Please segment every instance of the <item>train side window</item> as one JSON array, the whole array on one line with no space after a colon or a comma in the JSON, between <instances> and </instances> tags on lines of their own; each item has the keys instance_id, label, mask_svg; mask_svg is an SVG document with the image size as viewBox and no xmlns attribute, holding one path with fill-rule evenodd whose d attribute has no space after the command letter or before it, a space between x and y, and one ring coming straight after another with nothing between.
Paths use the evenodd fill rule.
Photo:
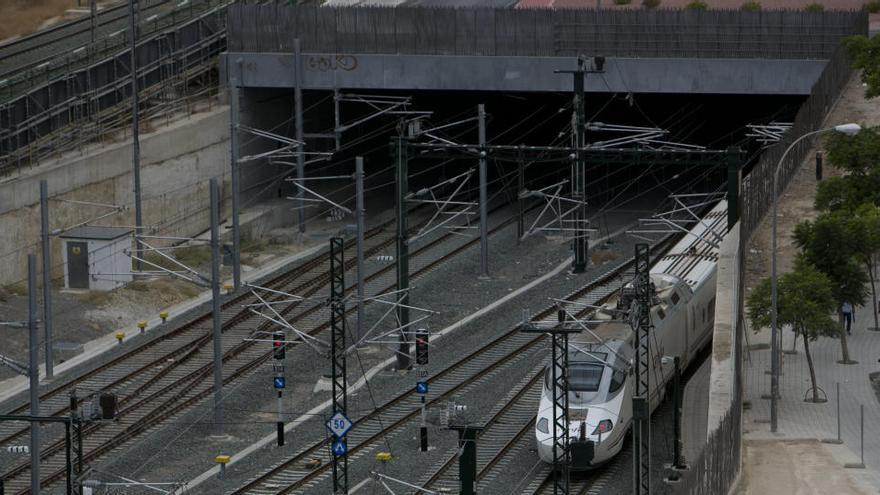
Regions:
<instances>
[{"instance_id":1,"label":"train side window","mask_svg":"<svg viewBox=\"0 0 880 495\"><path fill-rule=\"evenodd\" d=\"M626 378L625 373L621 370L615 370L612 375L611 380L609 387L609 393L612 394L618 391L625 382Z\"/></svg>"},{"instance_id":2,"label":"train side window","mask_svg":"<svg viewBox=\"0 0 880 495\"><path fill-rule=\"evenodd\" d=\"M678 292L673 292L671 298L670 298L673 304L677 304L680 300L680 296L676 293Z\"/></svg>"}]
</instances>

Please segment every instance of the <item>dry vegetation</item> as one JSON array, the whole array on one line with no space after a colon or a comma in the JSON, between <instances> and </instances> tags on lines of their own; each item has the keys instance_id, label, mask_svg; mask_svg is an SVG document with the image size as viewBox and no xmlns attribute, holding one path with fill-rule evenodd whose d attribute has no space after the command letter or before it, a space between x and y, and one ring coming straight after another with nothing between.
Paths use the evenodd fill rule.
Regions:
<instances>
[{"instance_id":1,"label":"dry vegetation","mask_svg":"<svg viewBox=\"0 0 880 495\"><path fill-rule=\"evenodd\" d=\"M64 15L67 9L76 7L76 0L0 0L0 41L13 36L28 34L38 30L43 23L52 18Z\"/></svg>"},{"instance_id":2,"label":"dry vegetation","mask_svg":"<svg viewBox=\"0 0 880 495\"><path fill-rule=\"evenodd\" d=\"M620 254L610 250L601 248L591 251L591 262L596 265L600 265L609 261L611 261L620 257Z\"/></svg>"}]
</instances>

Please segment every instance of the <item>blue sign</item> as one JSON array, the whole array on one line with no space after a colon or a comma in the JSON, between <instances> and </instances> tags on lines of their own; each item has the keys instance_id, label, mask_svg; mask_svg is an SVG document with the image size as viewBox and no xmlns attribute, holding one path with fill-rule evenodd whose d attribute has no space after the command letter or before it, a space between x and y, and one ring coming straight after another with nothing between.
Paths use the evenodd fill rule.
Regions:
<instances>
[{"instance_id":1,"label":"blue sign","mask_svg":"<svg viewBox=\"0 0 880 495\"><path fill-rule=\"evenodd\" d=\"M341 411L337 411L325 424L328 429L337 437L342 437L352 428L353 424Z\"/></svg>"},{"instance_id":2,"label":"blue sign","mask_svg":"<svg viewBox=\"0 0 880 495\"><path fill-rule=\"evenodd\" d=\"M333 442L331 449L334 455L338 457L345 455L347 452L347 446L344 440L338 439Z\"/></svg>"},{"instance_id":3,"label":"blue sign","mask_svg":"<svg viewBox=\"0 0 880 495\"><path fill-rule=\"evenodd\" d=\"M281 376L275 376L273 382L275 390L276 389L284 389L285 387L285 377Z\"/></svg>"},{"instance_id":4,"label":"blue sign","mask_svg":"<svg viewBox=\"0 0 880 495\"><path fill-rule=\"evenodd\" d=\"M428 383L426 382L417 382L416 387L416 392L419 394L427 394L428 392Z\"/></svg>"}]
</instances>

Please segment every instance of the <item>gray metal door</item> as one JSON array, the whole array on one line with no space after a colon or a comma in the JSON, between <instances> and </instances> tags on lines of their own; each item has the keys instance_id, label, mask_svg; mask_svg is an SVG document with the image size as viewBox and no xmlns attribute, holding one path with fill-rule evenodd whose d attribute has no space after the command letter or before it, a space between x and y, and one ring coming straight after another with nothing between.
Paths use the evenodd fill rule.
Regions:
<instances>
[{"instance_id":1,"label":"gray metal door","mask_svg":"<svg viewBox=\"0 0 880 495\"><path fill-rule=\"evenodd\" d=\"M70 288L76 288L89 289L89 284L88 254L86 242L67 242L67 268Z\"/></svg>"}]
</instances>

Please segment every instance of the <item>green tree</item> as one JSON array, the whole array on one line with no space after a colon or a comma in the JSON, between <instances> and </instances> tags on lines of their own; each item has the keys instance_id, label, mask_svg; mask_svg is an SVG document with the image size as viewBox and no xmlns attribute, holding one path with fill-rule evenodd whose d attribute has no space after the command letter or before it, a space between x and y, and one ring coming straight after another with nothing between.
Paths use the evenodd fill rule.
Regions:
<instances>
[{"instance_id":1,"label":"green tree","mask_svg":"<svg viewBox=\"0 0 880 495\"><path fill-rule=\"evenodd\" d=\"M880 40L876 37L871 38L861 35L845 38L843 44L847 51L853 67L861 70L861 81L867 85L865 93L865 98L872 98L880 95Z\"/></svg>"},{"instance_id":2,"label":"green tree","mask_svg":"<svg viewBox=\"0 0 880 495\"><path fill-rule=\"evenodd\" d=\"M838 308L845 302L850 302L853 306L865 303L867 293L866 289L867 277L856 258L854 230L849 223L850 213L842 211L836 212L823 213L814 222L806 221L797 225L794 234L795 243L800 249L805 260L814 266L831 280L832 288L832 301ZM857 362L850 359L845 329L841 323L839 330L842 355L841 364L853 364Z\"/></svg>"},{"instance_id":3,"label":"green tree","mask_svg":"<svg viewBox=\"0 0 880 495\"><path fill-rule=\"evenodd\" d=\"M796 262L794 271L784 274L778 279L777 292L777 323L781 327L786 325L803 338L805 354L809 368L812 387L812 402L820 402L814 365L810 351L810 343L823 336L834 337L838 335L837 325L830 316L835 309L832 292L832 281L801 256ZM746 301L748 315L754 328L765 328L771 324L771 278L764 278L750 293Z\"/></svg>"},{"instance_id":4,"label":"green tree","mask_svg":"<svg viewBox=\"0 0 880 495\"><path fill-rule=\"evenodd\" d=\"M834 166L844 170L855 176L864 177L871 177L880 174L880 130L876 127L865 127L858 134L848 135L841 133L830 133L825 141L825 145L829 159Z\"/></svg>"},{"instance_id":5,"label":"green tree","mask_svg":"<svg viewBox=\"0 0 880 495\"><path fill-rule=\"evenodd\" d=\"M817 184L816 196L814 206L818 211L856 211L863 203L880 204L880 189L869 186L870 182L851 175L837 177L831 177Z\"/></svg>"},{"instance_id":6,"label":"green tree","mask_svg":"<svg viewBox=\"0 0 880 495\"><path fill-rule=\"evenodd\" d=\"M847 172L844 176L830 178L818 184L815 204L816 208L823 211L843 209L853 211L866 202L880 206L880 127L867 127L853 137L839 133L833 133L824 141L830 163L837 168Z\"/></svg>"},{"instance_id":7,"label":"green tree","mask_svg":"<svg viewBox=\"0 0 880 495\"><path fill-rule=\"evenodd\" d=\"M877 304L878 300L875 273L880 255L880 208L871 204L864 204L856 209L849 223L851 231L849 235L854 241L854 249L856 258L862 263L868 275L871 284L872 306L872 311L875 329L880 329L880 324L878 320Z\"/></svg>"}]
</instances>

